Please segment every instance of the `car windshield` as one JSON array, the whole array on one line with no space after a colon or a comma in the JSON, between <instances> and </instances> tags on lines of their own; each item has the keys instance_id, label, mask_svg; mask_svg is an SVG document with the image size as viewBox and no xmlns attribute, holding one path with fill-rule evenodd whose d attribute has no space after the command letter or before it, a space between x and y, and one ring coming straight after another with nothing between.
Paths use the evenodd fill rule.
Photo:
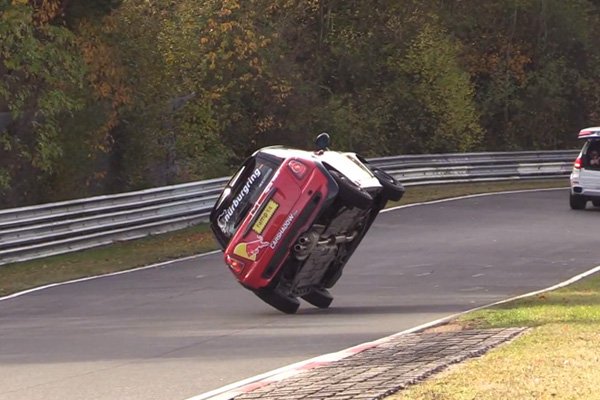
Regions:
<instances>
[{"instance_id":1,"label":"car windshield","mask_svg":"<svg viewBox=\"0 0 600 400\"><path fill-rule=\"evenodd\" d=\"M278 166L275 162L258 157L253 157L247 161L244 165L234 176L228 184L224 191L217 208L216 222L224 237L229 241L239 226L270 180L274 172Z\"/></svg>"}]
</instances>

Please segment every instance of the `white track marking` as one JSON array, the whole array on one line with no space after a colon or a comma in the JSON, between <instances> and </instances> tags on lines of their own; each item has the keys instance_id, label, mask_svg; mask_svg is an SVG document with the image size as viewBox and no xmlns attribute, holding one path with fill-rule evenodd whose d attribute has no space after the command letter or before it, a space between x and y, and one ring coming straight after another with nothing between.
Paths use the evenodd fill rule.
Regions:
<instances>
[{"instance_id":1,"label":"white track marking","mask_svg":"<svg viewBox=\"0 0 600 400\"><path fill-rule=\"evenodd\" d=\"M303 371L344 359L349 356L380 345L398 336L423 330L446 322L466 313L486 308L553 290L566 286L600 271L600 265L590 270L551 287L471 309L411 328L377 340L365 343L337 352L327 354L276 369L223 387L188 399L186 400L229 400L240 394L250 391L262 386L285 379ZM54 287L60 286L129 273L147 269L170 265L211 255L221 252L218 250L209 252L141 267L102 275L94 276L41 286L2 297L0 297L0 301L7 300ZM381 213L389 212L406 208L471 198L497 195L522 193L539 191L562 190L566 188L551 188L547 189L533 189L475 194L398 206L382 210Z\"/></svg>"},{"instance_id":2,"label":"white track marking","mask_svg":"<svg viewBox=\"0 0 600 400\"><path fill-rule=\"evenodd\" d=\"M280 381L306 370L344 359L349 356L379 345L401 335L412 333L443 324L464 314L486 308L553 290L569 285L594 273L600 271L600 265L590 270L551 287L471 309L414 327L375 341L364 343L341 351L320 356L286 366L252 377L239 381L200 395L192 397L185 400L229 400L241 394L272 383ZM416 206L433 204L463 199L504 194L512 194L539 191L562 190L566 188L549 188L547 189L534 189L475 194L417 203L389 208L381 211L383 213Z\"/></svg>"},{"instance_id":3,"label":"white track marking","mask_svg":"<svg viewBox=\"0 0 600 400\"><path fill-rule=\"evenodd\" d=\"M567 286L600 271L600 265L562 282L547 288L477 307L420 325L397 333L371 342L367 342L341 351L320 356L276 369L250 378L245 379L206 393L186 399L187 400L230 400L242 394L296 375L301 372L338 361L350 356L390 341L399 336L416 332L443 324L458 317L471 312L491 307L554 290Z\"/></svg>"},{"instance_id":4,"label":"white track marking","mask_svg":"<svg viewBox=\"0 0 600 400\"><path fill-rule=\"evenodd\" d=\"M567 187L560 188L531 189L507 191L495 192L474 194L461 196L429 201L423 202L414 203L392 207L381 210L380 213L384 213L401 209L424 205L436 204L445 202L465 199L479 197L484 197L496 195L507 194L514 194L532 192L545 191L564 190L569 188Z\"/></svg>"},{"instance_id":5,"label":"white track marking","mask_svg":"<svg viewBox=\"0 0 600 400\"><path fill-rule=\"evenodd\" d=\"M0 301L8 300L39 291L55 287L97 279L107 277L124 274L157 267L166 266L180 262L191 260L214 254L221 252L218 250L181 258L132 269L105 274L93 276L55 283L42 286L26 290L2 297L0 297ZM548 189L534 189L510 191L476 194L450 198L443 199L398 206L382 210L381 213L417 206L432 204L469 198L503 194L508 194L530 192L537 191L560 190L565 188L552 188Z\"/></svg>"},{"instance_id":6,"label":"white track marking","mask_svg":"<svg viewBox=\"0 0 600 400\"><path fill-rule=\"evenodd\" d=\"M71 284L102 278L124 274L154 268L166 266L177 263L191 260L214 254L221 252L219 250L209 252L177 259L163 262L126 270L105 274L93 276L55 283L42 286L26 290L2 297L0 297L0 301L8 300L32 293L51 288Z\"/></svg>"}]
</instances>

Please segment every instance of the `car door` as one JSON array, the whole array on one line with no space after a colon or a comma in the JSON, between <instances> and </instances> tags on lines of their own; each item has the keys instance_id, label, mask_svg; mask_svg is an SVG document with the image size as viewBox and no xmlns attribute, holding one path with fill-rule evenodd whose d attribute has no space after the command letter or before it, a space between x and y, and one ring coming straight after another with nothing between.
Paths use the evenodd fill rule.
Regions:
<instances>
[{"instance_id":1,"label":"car door","mask_svg":"<svg viewBox=\"0 0 600 400\"><path fill-rule=\"evenodd\" d=\"M582 150L582 167L580 172L579 181L584 190L584 193L589 190L596 191L600 190L600 165L594 165L592 159L593 159L592 155L595 151L600 153L600 140L588 140Z\"/></svg>"}]
</instances>

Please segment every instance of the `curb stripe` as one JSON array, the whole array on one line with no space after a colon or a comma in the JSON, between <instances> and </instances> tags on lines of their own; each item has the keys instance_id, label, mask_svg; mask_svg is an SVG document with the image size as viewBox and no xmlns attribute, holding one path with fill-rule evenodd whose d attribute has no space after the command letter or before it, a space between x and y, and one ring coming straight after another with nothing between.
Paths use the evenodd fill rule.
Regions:
<instances>
[{"instance_id":1,"label":"curb stripe","mask_svg":"<svg viewBox=\"0 0 600 400\"><path fill-rule=\"evenodd\" d=\"M223 387L203 394L186 399L187 400L231 400L240 395L250 392L259 388L294 376L302 372L339 361L350 356L386 343L399 336L417 332L430 328L441 325L468 313L533 296L565 287L596 273L600 272L600 265L558 284L542 289L495 302L450 315L391 335L377 340L357 345L341 351L327 354L276 369Z\"/></svg>"}]
</instances>

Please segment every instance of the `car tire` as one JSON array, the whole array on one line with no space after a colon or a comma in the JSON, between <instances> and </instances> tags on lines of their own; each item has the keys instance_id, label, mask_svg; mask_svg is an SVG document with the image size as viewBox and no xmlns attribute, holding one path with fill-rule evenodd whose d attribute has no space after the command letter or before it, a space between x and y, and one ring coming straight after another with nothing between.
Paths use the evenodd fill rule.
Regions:
<instances>
[{"instance_id":1,"label":"car tire","mask_svg":"<svg viewBox=\"0 0 600 400\"><path fill-rule=\"evenodd\" d=\"M319 307L317 308L325 309L329 307L333 300L332 296L327 289L321 288L314 288L311 292L306 295L302 296L303 299L314 306Z\"/></svg>"},{"instance_id":2,"label":"car tire","mask_svg":"<svg viewBox=\"0 0 600 400\"><path fill-rule=\"evenodd\" d=\"M361 209L367 209L372 205L373 199L371 195L363 189L352 182L342 174L334 170L329 170L332 176L338 185L339 189L338 195L345 204L350 207L355 207Z\"/></svg>"},{"instance_id":3,"label":"car tire","mask_svg":"<svg viewBox=\"0 0 600 400\"><path fill-rule=\"evenodd\" d=\"M392 201L399 201L403 197L405 190L402 184L399 182L392 176L386 172L378 168L372 168L373 173L383 187L383 193L384 197Z\"/></svg>"},{"instance_id":4,"label":"car tire","mask_svg":"<svg viewBox=\"0 0 600 400\"><path fill-rule=\"evenodd\" d=\"M264 288L253 291L261 300L262 300L274 308L284 313L288 314L292 314L296 313L298 309L300 304L298 299L292 297L286 296L273 289L269 288Z\"/></svg>"},{"instance_id":5,"label":"car tire","mask_svg":"<svg viewBox=\"0 0 600 400\"><path fill-rule=\"evenodd\" d=\"M593 200L592 203L594 207L600 207L600 200Z\"/></svg>"},{"instance_id":6,"label":"car tire","mask_svg":"<svg viewBox=\"0 0 600 400\"><path fill-rule=\"evenodd\" d=\"M578 195L574 194L570 194L570 205L571 209L576 210L580 210L585 209L587 201L583 196Z\"/></svg>"}]
</instances>

